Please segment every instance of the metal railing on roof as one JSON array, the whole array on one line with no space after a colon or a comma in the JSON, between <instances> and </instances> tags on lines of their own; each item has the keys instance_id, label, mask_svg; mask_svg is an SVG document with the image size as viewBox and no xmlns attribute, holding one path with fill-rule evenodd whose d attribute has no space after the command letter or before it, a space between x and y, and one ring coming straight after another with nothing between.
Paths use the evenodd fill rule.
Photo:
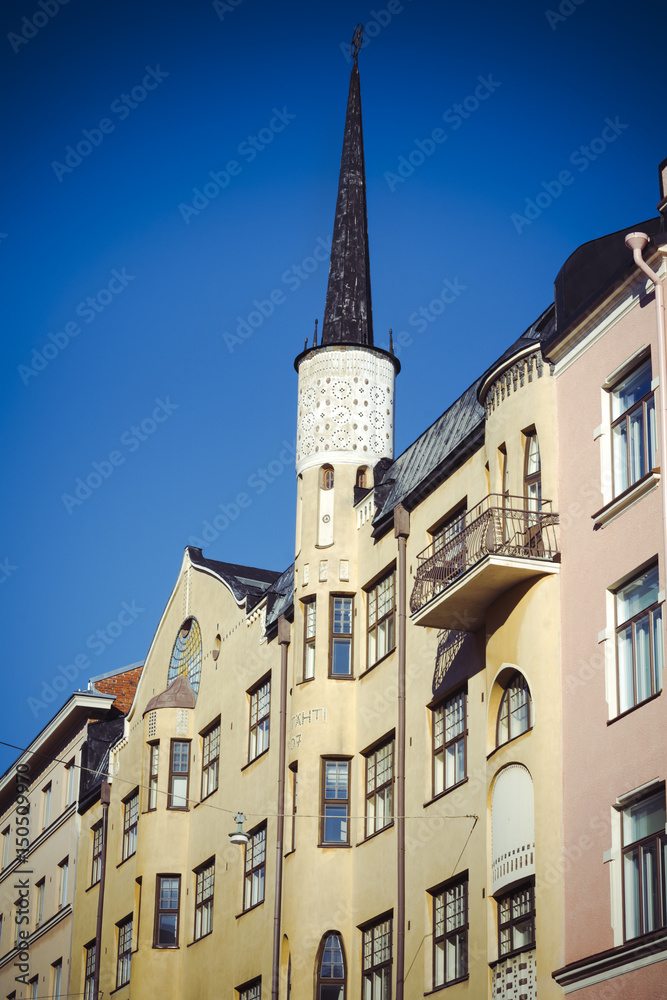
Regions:
<instances>
[{"instance_id":1,"label":"metal railing on roof","mask_svg":"<svg viewBox=\"0 0 667 1000\"><path fill-rule=\"evenodd\" d=\"M489 555L517 557L554 561L559 553L556 531L559 515L552 513L550 501L491 494L462 516L447 536L439 536L417 556L416 579L410 602L411 613L415 613L439 593L453 584L475 565Z\"/></svg>"}]
</instances>

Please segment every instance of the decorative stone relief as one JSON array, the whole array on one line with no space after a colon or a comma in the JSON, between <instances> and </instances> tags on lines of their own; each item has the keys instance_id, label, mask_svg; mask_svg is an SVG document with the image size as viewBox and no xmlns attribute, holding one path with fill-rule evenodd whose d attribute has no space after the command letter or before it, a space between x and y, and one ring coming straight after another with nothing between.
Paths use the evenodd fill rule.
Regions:
<instances>
[{"instance_id":1,"label":"decorative stone relief","mask_svg":"<svg viewBox=\"0 0 667 1000\"><path fill-rule=\"evenodd\" d=\"M307 585L309 581L309 564L305 563L303 567L302 574L302 585Z\"/></svg>"},{"instance_id":2,"label":"decorative stone relief","mask_svg":"<svg viewBox=\"0 0 667 1000\"><path fill-rule=\"evenodd\" d=\"M544 369L548 368L549 377L554 375L554 365L545 363L540 351L536 351L518 360L492 382L487 389L483 402L487 418L490 414L501 402L526 384L532 382L534 377L543 378Z\"/></svg>"},{"instance_id":3,"label":"decorative stone relief","mask_svg":"<svg viewBox=\"0 0 667 1000\"><path fill-rule=\"evenodd\" d=\"M536 951L522 953L514 957L498 962L493 971L493 987L492 994L495 1000L536 1000L537 995L536 984Z\"/></svg>"},{"instance_id":4,"label":"decorative stone relief","mask_svg":"<svg viewBox=\"0 0 667 1000\"><path fill-rule=\"evenodd\" d=\"M176 730L176 736L188 736L188 709L177 709Z\"/></svg>"},{"instance_id":5,"label":"decorative stone relief","mask_svg":"<svg viewBox=\"0 0 667 1000\"><path fill-rule=\"evenodd\" d=\"M382 457L393 458L394 416L394 366L389 359L362 348L333 346L303 359L299 367L299 398L298 402L296 472L322 463L339 461L376 463Z\"/></svg>"},{"instance_id":6,"label":"decorative stone relief","mask_svg":"<svg viewBox=\"0 0 667 1000\"><path fill-rule=\"evenodd\" d=\"M349 561L341 559L339 565L339 582L349 582Z\"/></svg>"},{"instance_id":7,"label":"decorative stone relief","mask_svg":"<svg viewBox=\"0 0 667 1000\"><path fill-rule=\"evenodd\" d=\"M328 577L328 560L321 560L319 566L319 582L326 582Z\"/></svg>"}]
</instances>

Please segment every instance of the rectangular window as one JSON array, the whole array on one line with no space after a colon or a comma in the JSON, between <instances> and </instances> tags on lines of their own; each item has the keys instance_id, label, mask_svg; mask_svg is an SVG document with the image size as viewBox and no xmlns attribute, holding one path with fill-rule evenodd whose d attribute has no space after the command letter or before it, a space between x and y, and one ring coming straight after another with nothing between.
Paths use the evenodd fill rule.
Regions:
<instances>
[{"instance_id":1,"label":"rectangular window","mask_svg":"<svg viewBox=\"0 0 667 1000\"><path fill-rule=\"evenodd\" d=\"M45 878L42 878L35 886L35 929L39 928L43 922L44 901L45 885Z\"/></svg>"},{"instance_id":2,"label":"rectangular window","mask_svg":"<svg viewBox=\"0 0 667 1000\"><path fill-rule=\"evenodd\" d=\"M350 763L349 759L341 760L322 759L322 800L320 838L321 845L340 845L349 843L349 807L350 803L349 788L349 781Z\"/></svg>"},{"instance_id":3,"label":"rectangular window","mask_svg":"<svg viewBox=\"0 0 667 1000\"><path fill-rule=\"evenodd\" d=\"M316 620L316 599L312 598L303 603L304 613L304 652L303 679L308 680L314 678L315 662Z\"/></svg>"},{"instance_id":4,"label":"rectangular window","mask_svg":"<svg viewBox=\"0 0 667 1000\"><path fill-rule=\"evenodd\" d=\"M124 800L124 816L122 860L125 860L136 852L137 834L139 803L139 794L137 790Z\"/></svg>"},{"instance_id":5,"label":"rectangular window","mask_svg":"<svg viewBox=\"0 0 667 1000\"><path fill-rule=\"evenodd\" d=\"M91 830L93 838L92 864L91 875L91 886L96 884L100 881L101 875L103 838L103 821L101 820L93 826Z\"/></svg>"},{"instance_id":6,"label":"rectangular window","mask_svg":"<svg viewBox=\"0 0 667 1000\"><path fill-rule=\"evenodd\" d=\"M149 744L149 773L148 804L147 811L153 811L157 808L158 788L159 760L159 742Z\"/></svg>"},{"instance_id":7,"label":"rectangular window","mask_svg":"<svg viewBox=\"0 0 667 1000\"><path fill-rule=\"evenodd\" d=\"M352 676L353 597L331 596L331 629L330 676Z\"/></svg>"},{"instance_id":8,"label":"rectangular window","mask_svg":"<svg viewBox=\"0 0 667 1000\"><path fill-rule=\"evenodd\" d=\"M67 904L68 884L68 878L69 860L67 856L59 865L59 910Z\"/></svg>"},{"instance_id":9,"label":"rectangular window","mask_svg":"<svg viewBox=\"0 0 667 1000\"><path fill-rule=\"evenodd\" d=\"M66 806L71 805L75 800L76 790L75 786L76 772L75 761L73 758L66 766Z\"/></svg>"},{"instance_id":10,"label":"rectangular window","mask_svg":"<svg viewBox=\"0 0 667 1000\"><path fill-rule=\"evenodd\" d=\"M292 774L292 850L296 849L296 833L297 811L298 789L298 762L295 762L289 766Z\"/></svg>"},{"instance_id":11,"label":"rectangular window","mask_svg":"<svg viewBox=\"0 0 667 1000\"><path fill-rule=\"evenodd\" d=\"M391 1000L392 990L392 918L388 917L362 930L362 950L363 960L362 983L362 994L363 1000Z\"/></svg>"},{"instance_id":12,"label":"rectangular window","mask_svg":"<svg viewBox=\"0 0 667 1000\"><path fill-rule=\"evenodd\" d=\"M434 553L443 548L451 542L455 542L463 532L465 527L466 505L463 505L447 518L435 529L431 533Z\"/></svg>"},{"instance_id":13,"label":"rectangular window","mask_svg":"<svg viewBox=\"0 0 667 1000\"><path fill-rule=\"evenodd\" d=\"M154 948L178 948L179 932L180 888L180 875L158 875L156 881L156 912L154 936Z\"/></svg>"},{"instance_id":14,"label":"rectangular window","mask_svg":"<svg viewBox=\"0 0 667 1000\"><path fill-rule=\"evenodd\" d=\"M448 985L468 976L468 881L467 874L447 884L433 892L433 987Z\"/></svg>"},{"instance_id":15,"label":"rectangular window","mask_svg":"<svg viewBox=\"0 0 667 1000\"><path fill-rule=\"evenodd\" d=\"M655 467L657 446L656 418L654 396L651 386L652 377L650 357L616 386L611 393L613 461L613 495L618 496L648 473Z\"/></svg>"},{"instance_id":16,"label":"rectangular window","mask_svg":"<svg viewBox=\"0 0 667 1000\"><path fill-rule=\"evenodd\" d=\"M51 967L52 971L51 976L51 994L52 1000L61 1000L62 978L62 958L53 963Z\"/></svg>"},{"instance_id":17,"label":"rectangular window","mask_svg":"<svg viewBox=\"0 0 667 1000\"><path fill-rule=\"evenodd\" d=\"M118 937L118 950L116 984L117 989L118 988L130 982L130 978L133 923L132 915L131 915L117 925Z\"/></svg>"},{"instance_id":18,"label":"rectangular window","mask_svg":"<svg viewBox=\"0 0 667 1000\"><path fill-rule=\"evenodd\" d=\"M29 1000L37 1000L38 994L38 985L39 977L35 975L29 982L29 989L28 996Z\"/></svg>"},{"instance_id":19,"label":"rectangular window","mask_svg":"<svg viewBox=\"0 0 667 1000\"><path fill-rule=\"evenodd\" d=\"M239 1000L261 1000L261 978L238 988L237 992Z\"/></svg>"},{"instance_id":20,"label":"rectangular window","mask_svg":"<svg viewBox=\"0 0 667 1000\"><path fill-rule=\"evenodd\" d=\"M466 691L460 691L442 702L433 709L432 721L433 735L433 794L437 795L463 781L466 776L466 741L467 729L466 706Z\"/></svg>"},{"instance_id":21,"label":"rectangular window","mask_svg":"<svg viewBox=\"0 0 667 1000\"><path fill-rule=\"evenodd\" d=\"M7 868L9 861L10 833L11 829L9 825L2 833L2 868Z\"/></svg>"},{"instance_id":22,"label":"rectangular window","mask_svg":"<svg viewBox=\"0 0 667 1000\"><path fill-rule=\"evenodd\" d=\"M270 699L270 677L255 688L248 692L250 699L250 717L249 750L248 761L252 761L267 749L269 745Z\"/></svg>"},{"instance_id":23,"label":"rectangular window","mask_svg":"<svg viewBox=\"0 0 667 1000\"><path fill-rule=\"evenodd\" d=\"M394 742L393 738L374 749L366 755L366 838L387 826L393 823Z\"/></svg>"},{"instance_id":24,"label":"rectangular window","mask_svg":"<svg viewBox=\"0 0 667 1000\"><path fill-rule=\"evenodd\" d=\"M616 614L616 636L618 679L618 709L621 713L659 692L662 687L663 659L662 607L658 600L658 565L644 571L617 591L615 596Z\"/></svg>"},{"instance_id":25,"label":"rectangular window","mask_svg":"<svg viewBox=\"0 0 667 1000\"><path fill-rule=\"evenodd\" d=\"M661 791L639 801L623 811L622 829L623 839L623 889L625 920L625 939L630 940L667 926L667 836L665 832L666 812L665 792L664 787Z\"/></svg>"},{"instance_id":26,"label":"rectangular window","mask_svg":"<svg viewBox=\"0 0 667 1000\"><path fill-rule=\"evenodd\" d=\"M212 859L195 871L195 918L194 937L195 941L211 933L212 927L215 859Z\"/></svg>"},{"instance_id":27,"label":"rectangular window","mask_svg":"<svg viewBox=\"0 0 667 1000\"><path fill-rule=\"evenodd\" d=\"M266 823L250 834L249 842L245 846L244 907L246 911L264 901L265 881L266 834Z\"/></svg>"},{"instance_id":28,"label":"rectangular window","mask_svg":"<svg viewBox=\"0 0 667 1000\"><path fill-rule=\"evenodd\" d=\"M42 791L42 830L46 829L50 821L52 786L50 782Z\"/></svg>"},{"instance_id":29,"label":"rectangular window","mask_svg":"<svg viewBox=\"0 0 667 1000\"><path fill-rule=\"evenodd\" d=\"M94 1000L95 994L94 988L95 984L96 952L96 946L94 940L84 947L85 957L84 1000Z\"/></svg>"},{"instance_id":30,"label":"rectangular window","mask_svg":"<svg viewBox=\"0 0 667 1000\"><path fill-rule=\"evenodd\" d=\"M171 739L169 788L167 808L186 810L188 806L189 770L190 742Z\"/></svg>"},{"instance_id":31,"label":"rectangular window","mask_svg":"<svg viewBox=\"0 0 667 1000\"><path fill-rule=\"evenodd\" d=\"M368 660L367 665L369 668L395 648L395 574L393 571L367 592L368 602Z\"/></svg>"},{"instance_id":32,"label":"rectangular window","mask_svg":"<svg viewBox=\"0 0 667 1000\"><path fill-rule=\"evenodd\" d=\"M217 721L208 731L203 734L202 747L202 785L201 796L202 800L217 790L219 783L220 728L220 721Z\"/></svg>"},{"instance_id":33,"label":"rectangular window","mask_svg":"<svg viewBox=\"0 0 667 1000\"><path fill-rule=\"evenodd\" d=\"M535 943L535 919L534 886L530 883L522 886L503 896L498 899L498 916L499 956L504 956L532 948Z\"/></svg>"}]
</instances>

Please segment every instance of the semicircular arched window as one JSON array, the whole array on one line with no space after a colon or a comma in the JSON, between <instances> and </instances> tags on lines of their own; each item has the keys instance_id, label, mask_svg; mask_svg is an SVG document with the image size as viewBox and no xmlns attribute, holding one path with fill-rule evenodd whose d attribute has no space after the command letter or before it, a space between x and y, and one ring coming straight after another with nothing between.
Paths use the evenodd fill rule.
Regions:
<instances>
[{"instance_id":1,"label":"semicircular arched window","mask_svg":"<svg viewBox=\"0 0 667 1000\"><path fill-rule=\"evenodd\" d=\"M341 935L337 932L330 932L324 935L319 949L316 1000L345 1000L346 992L346 976L345 957Z\"/></svg>"},{"instance_id":2,"label":"semicircular arched window","mask_svg":"<svg viewBox=\"0 0 667 1000\"><path fill-rule=\"evenodd\" d=\"M201 631L198 622L192 617L185 620L180 629L173 647L168 673L168 686L179 676L187 676L194 693L198 693L201 675L202 647Z\"/></svg>"},{"instance_id":3,"label":"semicircular arched window","mask_svg":"<svg viewBox=\"0 0 667 1000\"><path fill-rule=\"evenodd\" d=\"M327 491L333 489L334 485L334 468L330 465L323 465L320 471L321 475L320 482L321 489Z\"/></svg>"},{"instance_id":4,"label":"semicircular arched window","mask_svg":"<svg viewBox=\"0 0 667 1000\"><path fill-rule=\"evenodd\" d=\"M504 744L530 729L533 724L533 713L532 700L529 688L525 678L519 671L510 678L501 700L498 716L497 729L497 746Z\"/></svg>"}]
</instances>

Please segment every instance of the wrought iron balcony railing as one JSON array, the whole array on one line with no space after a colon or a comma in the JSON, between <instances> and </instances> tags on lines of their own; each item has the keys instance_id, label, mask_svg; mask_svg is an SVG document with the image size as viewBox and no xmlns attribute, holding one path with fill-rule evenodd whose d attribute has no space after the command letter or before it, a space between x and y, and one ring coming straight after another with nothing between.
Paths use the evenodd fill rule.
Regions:
<instances>
[{"instance_id":1,"label":"wrought iron balcony railing","mask_svg":"<svg viewBox=\"0 0 667 1000\"><path fill-rule=\"evenodd\" d=\"M487 556L515 557L555 561L559 554L556 530L558 515L551 512L551 501L533 501L526 498L492 494L483 499L477 506L466 512L448 537L436 539L417 556L417 568L415 585L411 596L410 607L413 614L426 605L431 599L461 578L464 574Z\"/></svg>"}]
</instances>

